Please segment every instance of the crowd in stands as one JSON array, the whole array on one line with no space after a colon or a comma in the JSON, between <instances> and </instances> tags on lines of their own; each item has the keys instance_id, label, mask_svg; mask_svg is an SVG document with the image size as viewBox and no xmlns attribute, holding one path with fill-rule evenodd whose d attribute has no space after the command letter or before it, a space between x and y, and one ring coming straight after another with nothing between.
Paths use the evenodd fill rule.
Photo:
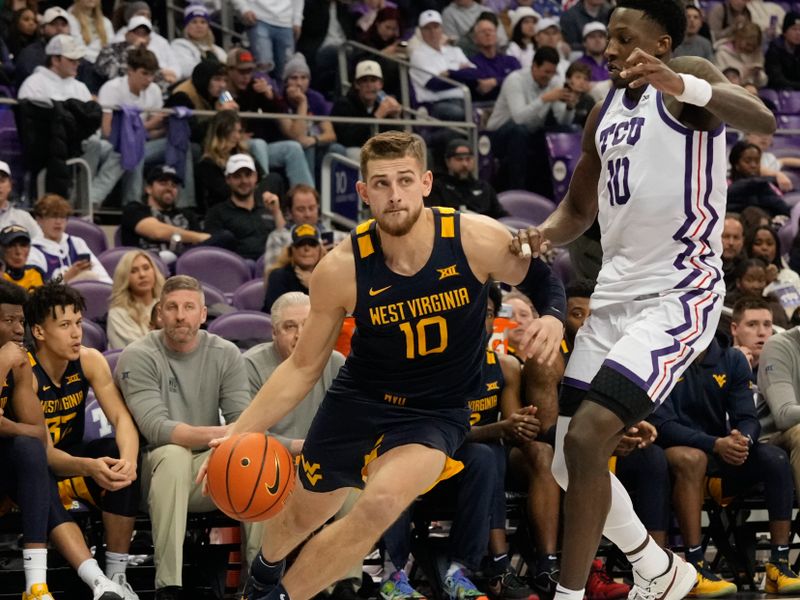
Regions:
<instances>
[{"instance_id":1,"label":"crowd in stands","mask_svg":"<svg viewBox=\"0 0 800 600\"><path fill-rule=\"evenodd\" d=\"M292 352L308 315L308 282L317 263L349 234L333 229L321 210L322 159L331 152L358 160L361 145L376 131L399 127L390 120L430 116L447 122L474 121L490 142L490 166L480 165L471 141L455 130L423 127L436 175L426 205L468 210L500 220L517 217L502 200L502 191L523 190L554 198L547 134L580 134L591 109L611 88L604 52L612 4L603 0L363 0L233 0L239 42L225 48L217 29L219 2L186 3L178 17L179 37L166 39L167 19L157 2L9 0L0 9L0 93L18 101L14 111L23 156L0 164L0 375L9 373L0 402L2 424L17 419L10 436L0 435L0 497L9 494L22 510L27 599L46 599L46 540L60 551L97 598L137 600L125 573L134 515L143 508L152 522L156 599L188 598L181 572L187 513L215 510L194 481L210 440L222 436L263 382ZM702 544L701 515L706 500L725 505L731 498L761 490L768 511L771 552L765 568L768 593L800 592L800 580L788 565L791 520L800 478L800 250L798 222L800 151L786 144L787 135L765 136L730 133L730 183L722 242L727 312L712 343L650 420L658 435L655 445L637 449L634 435L625 435L608 466L631 491L637 512L658 544L668 546L674 514L686 557L699 569L695 598L736 593L736 585L710 567ZM552 598L558 578L560 490L550 470L559 385L578 328L590 313L589 300L602 258L597 224L569 247L568 316L561 357L553 368L519 360L514 350L526 325L538 317L531 299L492 288L486 333L493 338L485 367L488 396L470 399L472 429L459 457L466 470L421 501L456 508L438 584L450 600ZM714 63L731 82L761 96L776 112L800 91L800 5L759 0L686 2L687 30L675 56L700 56ZM231 252L258 283L258 299L249 307L271 316L271 331L253 331L252 339L269 340L246 350L207 330L205 323L235 311L232 288L211 302L212 282L173 272L192 249L212 247ZM67 160L83 157L93 174L87 200L95 207L120 213L119 243L124 248L113 263L78 233L68 233L76 187ZM381 594L385 600L420 599L407 572L413 516L409 511L387 533ZM272 432L297 455L319 404L344 359L334 351L317 386ZM522 492L533 544L527 579L513 570L506 532L506 490ZM98 323L107 337L103 349L121 352L115 369L80 339L89 306L78 290L89 281L108 288ZM75 499L101 512L105 529L105 570L93 559L65 506ZM117 436L83 443L83 411L90 387ZM587 585L588 600L625 598L631 586L612 579L598 557ZM354 599L361 584L361 564L326 593L336 599ZM245 567L259 549L260 526L244 527ZM45 454L26 438L45 418L52 441ZM45 167L45 192L27 207L15 201L32 194L28 183ZM26 503L22 468L45 494L43 504ZM339 78L338 51L349 40L370 48L346 47L347 81ZM389 120L382 123L312 120L323 116ZM27 320L29 355L18 349ZM411 65L404 83L397 59ZM403 104L403 83L411 88L410 104ZM78 412L63 407L72 393ZM30 514L50 514L35 526Z\"/></svg>"}]
</instances>

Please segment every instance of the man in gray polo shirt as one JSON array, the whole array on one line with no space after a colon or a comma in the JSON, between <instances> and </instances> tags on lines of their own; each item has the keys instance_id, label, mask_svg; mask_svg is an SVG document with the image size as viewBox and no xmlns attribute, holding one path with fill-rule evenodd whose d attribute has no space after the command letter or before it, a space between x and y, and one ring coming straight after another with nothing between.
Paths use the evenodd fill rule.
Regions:
<instances>
[{"instance_id":1,"label":"man in gray polo shirt","mask_svg":"<svg viewBox=\"0 0 800 600\"><path fill-rule=\"evenodd\" d=\"M210 512L216 508L210 497L203 496L201 487L194 483L197 472L209 454L208 441L225 435L228 425L220 425L220 410L227 424L236 420L249 403L250 398L244 361L235 345L215 335L199 330L207 317L202 287L195 278L180 275L169 278L164 285L160 300L160 312L164 327L129 345L121 355L115 373L115 379L146 442L141 472L143 497L151 517L156 569L156 600L181 598L183 546L188 512ZM245 541L251 527L244 524Z\"/></svg>"}]
</instances>

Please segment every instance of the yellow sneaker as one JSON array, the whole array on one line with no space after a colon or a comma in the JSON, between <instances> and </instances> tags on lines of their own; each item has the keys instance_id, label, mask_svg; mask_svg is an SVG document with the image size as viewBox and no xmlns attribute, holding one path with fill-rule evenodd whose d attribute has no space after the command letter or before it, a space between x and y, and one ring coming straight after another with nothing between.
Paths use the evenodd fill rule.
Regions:
<instances>
[{"instance_id":1,"label":"yellow sneaker","mask_svg":"<svg viewBox=\"0 0 800 600\"><path fill-rule=\"evenodd\" d=\"M41 583L39 584L34 584L31 588L31 593L23 592L22 596L22 600L54 600L54 597L50 593L46 583Z\"/></svg>"},{"instance_id":2,"label":"yellow sneaker","mask_svg":"<svg viewBox=\"0 0 800 600\"><path fill-rule=\"evenodd\" d=\"M765 589L766 593L775 594L790 594L800 592L800 577L791 570L787 561L779 561L775 563L767 563L765 568L766 572L766 580Z\"/></svg>"},{"instance_id":3,"label":"yellow sneaker","mask_svg":"<svg viewBox=\"0 0 800 600\"><path fill-rule=\"evenodd\" d=\"M697 580L695 586L687 596L694 598L717 598L737 593L737 586L733 583L723 579L704 566L704 562L701 562L695 565L697 572Z\"/></svg>"}]
</instances>

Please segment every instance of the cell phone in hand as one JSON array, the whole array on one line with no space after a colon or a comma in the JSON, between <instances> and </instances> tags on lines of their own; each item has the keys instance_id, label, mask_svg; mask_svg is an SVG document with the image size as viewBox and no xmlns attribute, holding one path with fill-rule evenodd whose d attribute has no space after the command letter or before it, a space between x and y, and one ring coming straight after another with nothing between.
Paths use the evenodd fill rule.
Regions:
<instances>
[{"instance_id":1,"label":"cell phone in hand","mask_svg":"<svg viewBox=\"0 0 800 600\"><path fill-rule=\"evenodd\" d=\"M76 256L76 260L75 262L83 261L87 261L87 262L91 260L91 254L89 253L81 253Z\"/></svg>"},{"instance_id":2,"label":"cell phone in hand","mask_svg":"<svg viewBox=\"0 0 800 600\"><path fill-rule=\"evenodd\" d=\"M332 231L321 232L321 238L323 245L329 245L333 243L334 239L334 232Z\"/></svg>"}]
</instances>

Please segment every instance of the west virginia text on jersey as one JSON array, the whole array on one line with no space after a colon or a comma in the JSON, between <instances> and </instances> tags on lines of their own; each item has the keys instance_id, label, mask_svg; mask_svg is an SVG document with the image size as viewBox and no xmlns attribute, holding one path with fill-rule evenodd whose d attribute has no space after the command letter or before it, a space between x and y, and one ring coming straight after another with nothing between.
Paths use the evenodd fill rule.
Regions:
<instances>
[{"instance_id":1,"label":"west virginia text on jersey","mask_svg":"<svg viewBox=\"0 0 800 600\"><path fill-rule=\"evenodd\" d=\"M55 446L65 450L81 443L84 432L84 418L85 402L88 389L88 383L83 373L79 360L69 361L59 386L54 384L37 360L35 354L29 352L29 358L38 386L38 397L44 413L46 423Z\"/></svg>"}]
</instances>

